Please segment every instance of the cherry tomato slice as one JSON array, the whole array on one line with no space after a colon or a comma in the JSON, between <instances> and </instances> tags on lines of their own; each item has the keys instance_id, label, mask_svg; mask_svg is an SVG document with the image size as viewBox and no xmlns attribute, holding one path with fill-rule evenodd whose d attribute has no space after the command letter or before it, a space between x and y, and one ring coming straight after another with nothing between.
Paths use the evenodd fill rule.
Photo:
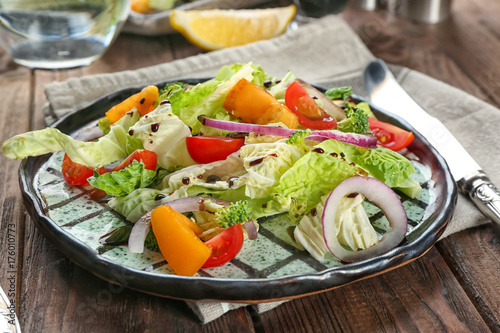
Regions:
<instances>
[{"instance_id":1,"label":"cherry tomato slice","mask_svg":"<svg viewBox=\"0 0 500 333\"><path fill-rule=\"evenodd\" d=\"M301 86L298 82L294 81L287 89L285 93L285 104L292 112L296 114L300 125L312 129L322 130L335 128L337 125L335 119L325 112L322 108L318 106L314 99L308 94L305 88Z\"/></svg>"},{"instance_id":2,"label":"cherry tomato slice","mask_svg":"<svg viewBox=\"0 0 500 333\"><path fill-rule=\"evenodd\" d=\"M211 136L195 136L193 137L186 137L187 150L195 162L199 164L203 164L226 159L230 154L239 150L244 144L244 138L230 138Z\"/></svg>"},{"instance_id":3,"label":"cherry tomato slice","mask_svg":"<svg viewBox=\"0 0 500 333\"><path fill-rule=\"evenodd\" d=\"M129 165L135 160L141 162L141 161L145 164L145 168L149 170L156 170L157 162L157 155L153 151L145 150L140 150L138 149L131 153L128 157L115 167L112 171L117 171L125 168Z\"/></svg>"},{"instance_id":4,"label":"cherry tomato slice","mask_svg":"<svg viewBox=\"0 0 500 333\"><path fill-rule=\"evenodd\" d=\"M203 265L203 267L214 267L222 265L233 259L239 252L243 246L244 236L242 227L239 223L233 226L228 228L213 238L204 243L212 249L212 254Z\"/></svg>"},{"instance_id":5,"label":"cherry tomato slice","mask_svg":"<svg viewBox=\"0 0 500 333\"><path fill-rule=\"evenodd\" d=\"M406 131L396 126L383 122L369 116L369 127L372 132L377 138L377 144L386 148L396 151L400 150L408 146L412 142L414 138L414 134L412 132Z\"/></svg>"},{"instance_id":6,"label":"cherry tomato slice","mask_svg":"<svg viewBox=\"0 0 500 333\"><path fill-rule=\"evenodd\" d=\"M65 153L62 165L62 169L61 171L64 178L68 185L79 186L89 185L87 179L94 175L94 169L78 163L73 162L67 154ZM101 167L97 170L100 175L108 171L103 167Z\"/></svg>"}]
</instances>

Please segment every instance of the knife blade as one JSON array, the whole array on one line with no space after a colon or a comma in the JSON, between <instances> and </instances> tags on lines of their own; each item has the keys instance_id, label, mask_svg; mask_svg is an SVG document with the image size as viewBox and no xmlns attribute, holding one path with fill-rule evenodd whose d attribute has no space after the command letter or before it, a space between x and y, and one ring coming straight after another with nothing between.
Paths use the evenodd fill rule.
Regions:
<instances>
[{"instance_id":1,"label":"knife blade","mask_svg":"<svg viewBox=\"0 0 500 333\"><path fill-rule=\"evenodd\" d=\"M463 193L467 194L484 215L500 226L500 192L490 180L486 174L448 129L436 118L429 115L399 84L386 64L380 59L375 59L365 68L364 75L365 88L368 93L371 104L394 114L405 120L424 136L446 161L453 177L457 183L459 190Z\"/></svg>"}]
</instances>

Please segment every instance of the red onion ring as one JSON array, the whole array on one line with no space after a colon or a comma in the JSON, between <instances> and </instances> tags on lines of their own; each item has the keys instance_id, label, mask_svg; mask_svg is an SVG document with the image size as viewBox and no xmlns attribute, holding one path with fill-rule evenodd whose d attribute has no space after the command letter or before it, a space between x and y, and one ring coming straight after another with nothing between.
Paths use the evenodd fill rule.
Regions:
<instances>
[{"instance_id":1,"label":"red onion ring","mask_svg":"<svg viewBox=\"0 0 500 333\"><path fill-rule=\"evenodd\" d=\"M102 130L96 125L95 126L87 128L86 129L79 132L74 136L74 139L80 141L92 141L97 139L103 136L104 134Z\"/></svg>"},{"instance_id":2,"label":"red onion ring","mask_svg":"<svg viewBox=\"0 0 500 333\"><path fill-rule=\"evenodd\" d=\"M374 148L377 144L377 140L375 136L371 135L351 133L346 133L336 130L325 130L323 131L312 131L310 135L315 135L322 136L342 142L354 145L359 147L366 148Z\"/></svg>"},{"instance_id":3,"label":"red onion ring","mask_svg":"<svg viewBox=\"0 0 500 333\"><path fill-rule=\"evenodd\" d=\"M151 216L152 210L142 216L134 225L129 236L128 246L130 253L143 253L144 249L144 242L147 235L151 228ZM177 199L164 203L160 206L168 205L178 212L183 213L193 211L204 211L205 209L204 201L209 200L219 205L226 206L230 205L232 202L216 198L204 197L187 197L183 198Z\"/></svg>"},{"instance_id":4,"label":"red onion ring","mask_svg":"<svg viewBox=\"0 0 500 333\"><path fill-rule=\"evenodd\" d=\"M344 110L340 107L318 90L301 79L296 79L296 82L300 84L308 93L311 96L321 100L322 104L322 108L331 116L337 121L345 119L346 117Z\"/></svg>"},{"instance_id":5,"label":"red onion ring","mask_svg":"<svg viewBox=\"0 0 500 333\"><path fill-rule=\"evenodd\" d=\"M206 126L223 130L238 132L248 132L267 135L288 137L298 130L266 125L260 125L227 121L208 118L199 115L198 119L202 124ZM372 135L359 134L353 133L346 133L336 130L326 130L322 131L311 131L309 136L321 136L329 139L333 139L354 145L364 148L372 148L376 147L376 137Z\"/></svg>"},{"instance_id":6,"label":"red onion ring","mask_svg":"<svg viewBox=\"0 0 500 333\"><path fill-rule=\"evenodd\" d=\"M310 135L305 138L307 140L321 142L329 139L328 137L317 135Z\"/></svg>"},{"instance_id":7,"label":"red onion ring","mask_svg":"<svg viewBox=\"0 0 500 333\"><path fill-rule=\"evenodd\" d=\"M254 222L252 221L254 220L250 220L243 223L243 227L246 231L249 239L251 240L255 240L257 238L258 232Z\"/></svg>"},{"instance_id":8,"label":"red onion ring","mask_svg":"<svg viewBox=\"0 0 500 333\"><path fill-rule=\"evenodd\" d=\"M368 177L352 177L339 184L332 192L329 196L326 202L322 217L323 236L326 244L331 253L342 261L349 262L356 262L371 258L387 252L400 244L406 236L407 228L407 216L399 198L392 189L382 182L374 178ZM376 244L366 249L358 251L351 251L347 250L339 243L335 227L335 215L341 199L347 195L354 193L361 193L369 200L378 206L385 214L390 224L391 229L385 233L380 241Z\"/></svg>"},{"instance_id":9,"label":"red onion ring","mask_svg":"<svg viewBox=\"0 0 500 333\"><path fill-rule=\"evenodd\" d=\"M287 137L293 134L294 130L291 129L268 125L260 125L245 123L241 123L207 118L203 116L199 116L198 119L203 125L210 127L229 131L254 133L268 135Z\"/></svg>"}]
</instances>

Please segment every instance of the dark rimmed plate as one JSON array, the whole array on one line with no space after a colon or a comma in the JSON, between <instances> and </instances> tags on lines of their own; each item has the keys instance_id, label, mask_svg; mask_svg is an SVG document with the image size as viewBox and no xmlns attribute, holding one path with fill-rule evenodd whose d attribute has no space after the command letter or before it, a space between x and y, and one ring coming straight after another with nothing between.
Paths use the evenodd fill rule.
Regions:
<instances>
[{"instance_id":1,"label":"dark rimmed plate","mask_svg":"<svg viewBox=\"0 0 500 333\"><path fill-rule=\"evenodd\" d=\"M63 154L59 153L25 159L20 166L20 184L27 210L44 236L72 261L105 280L130 288L157 295L188 300L211 300L249 302L258 302L293 298L324 291L396 268L418 258L427 252L439 238L452 215L456 203L457 187L443 158L407 123L383 111L372 108L380 119L413 131L416 137L406 153L418 170L415 179L422 183L423 190L416 199L411 199L398 192L409 217L409 229L406 239L401 245L385 254L362 262L344 265L332 256L327 256L324 261L318 262L305 252L296 248L289 235L288 226L283 218L262 222L257 241L246 241L242 251L234 260L220 268L204 269L194 277L175 276L160 254L147 251L143 254L130 254L125 246L103 247L99 244L99 237L127 223L123 218L109 209L104 203L93 200L90 187L73 187L66 185L59 171ZM63 118L54 125L63 132L74 135L93 127L109 108L139 90L131 88L106 96L87 107ZM383 225L385 219L377 208L370 206L367 211L373 223ZM193 85L204 80L182 80Z\"/></svg>"}]
</instances>

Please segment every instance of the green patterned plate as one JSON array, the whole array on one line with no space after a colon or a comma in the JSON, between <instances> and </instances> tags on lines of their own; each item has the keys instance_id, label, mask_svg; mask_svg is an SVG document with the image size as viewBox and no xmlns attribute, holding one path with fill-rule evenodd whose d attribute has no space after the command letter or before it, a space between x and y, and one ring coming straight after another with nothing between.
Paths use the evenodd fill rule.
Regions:
<instances>
[{"instance_id":1,"label":"green patterned plate","mask_svg":"<svg viewBox=\"0 0 500 333\"><path fill-rule=\"evenodd\" d=\"M99 241L100 237L128 223L124 218L107 207L105 202L94 200L91 187L69 186L64 182L60 170L64 153L60 153L25 159L20 166L20 183L27 209L40 230L59 250L76 263L104 279L130 288L161 296L192 300L213 300L255 302L293 298L330 289L395 268L421 256L436 242L451 217L456 202L457 188L444 161L437 152L416 132L416 138L406 153L417 169L414 179L422 183L423 191L413 200L398 192L408 216L409 225L407 237L400 246L381 256L355 264L343 264L330 254L320 262L311 257L308 253L297 248L291 237L290 224L285 217L271 218L260 223L259 237L254 241L247 240L239 254L229 263L221 267L202 269L195 277L184 277L175 275L161 254L147 250L142 254L131 254L126 246L102 246ZM103 98L86 108L64 118L54 126L73 136L96 126L96 122L108 108L139 89L128 89ZM365 208L376 229L386 229L388 223L383 214L377 207L367 203ZM391 117L381 110L374 110L381 119L411 130L411 126L400 120ZM190 83L196 83L201 80L185 80Z\"/></svg>"}]
</instances>

